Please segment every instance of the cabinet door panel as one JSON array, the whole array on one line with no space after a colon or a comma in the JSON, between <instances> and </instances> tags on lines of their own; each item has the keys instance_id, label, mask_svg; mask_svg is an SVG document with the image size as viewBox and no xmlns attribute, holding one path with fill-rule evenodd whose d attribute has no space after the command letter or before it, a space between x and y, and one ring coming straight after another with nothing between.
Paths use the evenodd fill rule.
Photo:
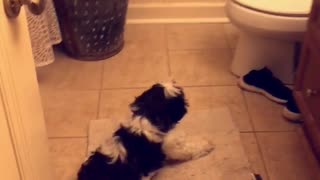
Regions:
<instances>
[{"instance_id":1,"label":"cabinet door panel","mask_svg":"<svg viewBox=\"0 0 320 180\"><path fill-rule=\"evenodd\" d=\"M304 46L302 51L297 73L295 85L295 92L294 92L298 106L299 106L304 118L304 125L305 131L309 139L315 153L320 161L320 0L314 0L312 10L308 24L308 28L305 37Z\"/></svg>"},{"instance_id":2,"label":"cabinet door panel","mask_svg":"<svg viewBox=\"0 0 320 180\"><path fill-rule=\"evenodd\" d=\"M315 52L311 50L309 54L309 60L306 66L304 74L304 78L302 83L303 95L307 105L308 105L310 111L314 117L314 118L319 120L319 125L320 123L320 80L319 82L320 74L320 60L318 56Z\"/></svg>"}]
</instances>

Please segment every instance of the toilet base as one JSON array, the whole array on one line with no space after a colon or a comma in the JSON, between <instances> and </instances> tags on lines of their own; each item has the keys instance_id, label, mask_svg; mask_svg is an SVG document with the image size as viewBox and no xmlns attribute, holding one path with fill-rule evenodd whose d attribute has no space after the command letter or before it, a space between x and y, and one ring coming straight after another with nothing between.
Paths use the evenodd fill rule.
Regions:
<instances>
[{"instance_id":1,"label":"toilet base","mask_svg":"<svg viewBox=\"0 0 320 180\"><path fill-rule=\"evenodd\" d=\"M260 69L264 67L268 67L274 74L278 78L283 82L287 84L292 84L294 77L294 52L295 42L274 39L262 37L249 33L242 32L237 46L231 68L232 71L235 75L240 76L247 74L250 71L256 69Z\"/></svg>"}]
</instances>

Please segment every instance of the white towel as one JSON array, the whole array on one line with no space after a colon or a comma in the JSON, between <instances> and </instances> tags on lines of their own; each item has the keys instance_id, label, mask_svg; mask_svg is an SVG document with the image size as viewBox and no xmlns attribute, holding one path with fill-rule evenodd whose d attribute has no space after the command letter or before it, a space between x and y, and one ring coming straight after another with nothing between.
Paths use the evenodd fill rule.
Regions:
<instances>
[{"instance_id":1,"label":"white towel","mask_svg":"<svg viewBox=\"0 0 320 180\"><path fill-rule=\"evenodd\" d=\"M52 0L43 0L47 2L45 2L45 8L44 12L40 15L33 15L26 7L26 13L27 17L30 36L31 40L34 59L37 67L48 65L54 61L54 54L52 46L61 42L62 40L61 36L58 22L54 6Z\"/></svg>"}]
</instances>

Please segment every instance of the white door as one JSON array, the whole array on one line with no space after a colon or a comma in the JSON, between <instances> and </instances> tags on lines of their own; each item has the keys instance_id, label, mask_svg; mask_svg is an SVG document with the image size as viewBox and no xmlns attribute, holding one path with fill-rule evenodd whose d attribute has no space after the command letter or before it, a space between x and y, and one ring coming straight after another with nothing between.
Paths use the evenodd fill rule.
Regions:
<instances>
[{"instance_id":1,"label":"white door","mask_svg":"<svg viewBox=\"0 0 320 180\"><path fill-rule=\"evenodd\" d=\"M0 177L1 179L18 180L20 179L20 175L17 164L13 145L12 142L10 133L7 122L7 119L3 104L0 104L0 139L1 137L0 144L0 148L1 146L0 153L0 160L1 158L0 166L0 170L1 174ZM0 95L0 102L4 100L3 99Z\"/></svg>"},{"instance_id":2,"label":"white door","mask_svg":"<svg viewBox=\"0 0 320 180\"><path fill-rule=\"evenodd\" d=\"M55 180L51 173L52 168L50 166L48 154L47 138L44 119L39 92L29 36L28 32L26 16L23 8L17 18L11 19L7 17L4 11L4 0L0 0L0 179L5 180Z\"/></svg>"}]
</instances>

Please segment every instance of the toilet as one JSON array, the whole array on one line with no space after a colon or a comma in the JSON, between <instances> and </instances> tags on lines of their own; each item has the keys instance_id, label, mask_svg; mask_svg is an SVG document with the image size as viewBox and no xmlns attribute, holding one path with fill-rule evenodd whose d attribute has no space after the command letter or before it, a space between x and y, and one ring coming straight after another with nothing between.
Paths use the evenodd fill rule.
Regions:
<instances>
[{"instance_id":1,"label":"toilet","mask_svg":"<svg viewBox=\"0 0 320 180\"><path fill-rule=\"evenodd\" d=\"M297 53L303 39L304 32L306 31L308 17L312 6L312 0L231 0L227 0L226 8L227 15L232 23L240 30L240 37L235 52L231 67L231 70L235 75L240 76L244 75L254 69L259 69L267 66L274 74L277 77L284 82L289 84L293 83L295 66L298 59Z\"/></svg>"}]
</instances>

